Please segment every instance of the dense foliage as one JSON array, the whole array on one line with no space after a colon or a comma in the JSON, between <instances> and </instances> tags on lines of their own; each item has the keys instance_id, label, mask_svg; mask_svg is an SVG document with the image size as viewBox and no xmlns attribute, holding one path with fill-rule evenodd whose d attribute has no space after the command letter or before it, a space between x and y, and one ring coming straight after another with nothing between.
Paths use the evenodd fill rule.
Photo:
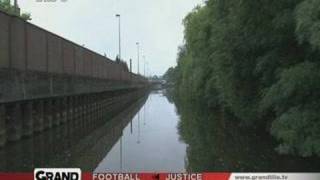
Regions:
<instances>
[{"instance_id":1,"label":"dense foliage","mask_svg":"<svg viewBox=\"0 0 320 180\"><path fill-rule=\"evenodd\" d=\"M177 91L179 95L209 108L222 107L236 117L241 124L250 128L265 128L279 141L278 151L282 153L290 153L305 156L320 155L320 22L320 0L248 0L244 1L234 0L208 0L205 4L194 9L184 20L185 32L185 44L179 48L178 59L178 64L173 73Z\"/></svg>"},{"instance_id":2,"label":"dense foliage","mask_svg":"<svg viewBox=\"0 0 320 180\"><path fill-rule=\"evenodd\" d=\"M18 10L11 4L10 0L0 0L0 10L12 15L18 16L25 20L31 20L31 15L28 13L20 13L20 10Z\"/></svg>"},{"instance_id":3,"label":"dense foliage","mask_svg":"<svg viewBox=\"0 0 320 180\"><path fill-rule=\"evenodd\" d=\"M171 67L170 67L163 76L162 78L165 80L166 80L167 84L174 84L175 82L175 78L173 77L177 76L174 74L176 73L175 68Z\"/></svg>"}]
</instances>

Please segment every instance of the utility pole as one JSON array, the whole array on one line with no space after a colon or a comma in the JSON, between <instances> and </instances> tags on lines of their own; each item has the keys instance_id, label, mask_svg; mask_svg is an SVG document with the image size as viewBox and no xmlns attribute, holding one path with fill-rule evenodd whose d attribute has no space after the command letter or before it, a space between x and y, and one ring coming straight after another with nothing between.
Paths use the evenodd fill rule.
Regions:
<instances>
[{"instance_id":1,"label":"utility pole","mask_svg":"<svg viewBox=\"0 0 320 180\"><path fill-rule=\"evenodd\" d=\"M130 69L130 80L132 80L132 59L130 59L130 65L129 63Z\"/></svg>"},{"instance_id":2,"label":"utility pole","mask_svg":"<svg viewBox=\"0 0 320 180\"><path fill-rule=\"evenodd\" d=\"M116 14L116 18L118 18L118 22L119 38L119 61L121 61L121 19L120 14ZM122 172L123 156L122 147L123 145L122 144L123 132L122 132L120 140L120 168ZM121 75L120 73L120 77L121 79Z\"/></svg>"},{"instance_id":3,"label":"utility pole","mask_svg":"<svg viewBox=\"0 0 320 180\"><path fill-rule=\"evenodd\" d=\"M130 73L132 73L132 59L130 59Z\"/></svg>"},{"instance_id":4,"label":"utility pole","mask_svg":"<svg viewBox=\"0 0 320 180\"><path fill-rule=\"evenodd\" d=\"M119 45L119 58L121 61L121 18L120 14L116 14L116 16L118 19L118 26L119 34L118 32L119 38L119 43L118 41Z\"/></svg>"}]
</instances>

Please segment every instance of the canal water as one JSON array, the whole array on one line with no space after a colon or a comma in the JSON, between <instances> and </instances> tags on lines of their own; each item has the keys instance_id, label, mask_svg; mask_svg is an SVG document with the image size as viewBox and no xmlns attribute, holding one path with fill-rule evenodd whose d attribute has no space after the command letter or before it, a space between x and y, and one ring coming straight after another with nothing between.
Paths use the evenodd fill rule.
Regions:
<instances>
[{"instance_id":1,"label":"canal water","mask_svg":"<svg viewBox=\"0 0 320 180\"><path fill-rule=\"evenodd\" d=\"M213 171L278 171L320 172L320 159L315 157L304 158L286 155L280 155L275 151L276 145L274 140L247 130L243 130L230 122L229 118L216 110L205 110L192 106L188 103L176 102L176 98L165 90L154 91L122 109L111 117L103 119L103 123L94 123L95 121L84 122L80 124L66 124L14 143L10 143L0 149L0 172L32 171L36 167L80 167L82 171L107 172L160 172L179 172L190 171L194 172Z\"/></svg>"},{"instance_id":2,"label":"canal water","mask_svg":"<svg viewBox=\"0 0 320 180\"><path fill-rule=\"evenodd\" d=\"M141 171L145 172L148 171L152 172L157 171L166 172L170 171L177 172L185 171L186 144L180 140L180 137L177 129L179 118L176 113L174 104L171 104L164 95L162 91L155 91L152 92L143 106L123 131L123 135L107 155L99 164L95 170L97 172L104 172L108 171L119 172L137 172Z\"/></svg>"}]
</instances>

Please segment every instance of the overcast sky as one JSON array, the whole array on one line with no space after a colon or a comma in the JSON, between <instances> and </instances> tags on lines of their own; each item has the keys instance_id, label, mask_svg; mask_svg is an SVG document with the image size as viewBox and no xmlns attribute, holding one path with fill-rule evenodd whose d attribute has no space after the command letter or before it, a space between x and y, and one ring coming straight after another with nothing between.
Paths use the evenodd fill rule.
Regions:
<instances>
[{"instance_id":1,"label":"overcast sky","mask_svg":"<svg viewBox=\"0 0 320 180\"><path fill-rule=\"evenodd\" d=\"M126 60L133 59L133 71L137 72L137 51L136 42L140 42L141 46L140 51L140 73L143 73L143 56L144 54L149 65L149 74L161 75L170 67L176 65L177 47L183 43L183 29L182 20L196 5L201 4L203 0L67 0L64 2L60 0L56 0L56 2L36 2L40 0L19 0L19 5L22 11L31 13L32 20L31 22L61 36L62 36L78 44L83 45L103 55L105 53L113 60L118 53L118 21L114 15L118 13L121 14L122 43L122 58Z\"/></svg>"}]
</instances>

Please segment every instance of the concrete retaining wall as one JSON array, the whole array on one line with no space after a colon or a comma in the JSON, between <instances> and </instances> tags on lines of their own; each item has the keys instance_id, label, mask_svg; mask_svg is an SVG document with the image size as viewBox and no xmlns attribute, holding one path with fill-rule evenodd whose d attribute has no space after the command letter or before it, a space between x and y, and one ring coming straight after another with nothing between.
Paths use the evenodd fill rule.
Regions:
<instances>
[{"instance_id":1,"label":"concrete retaining wall","mask_svg":"<svg viewBox=\"0 0 320 180\"><path fill-rule=\"evenodd\" d=\"M48 57L48 72L51 73L61 74L63 73L63 69L62 52L62 42L61 38L58 37L51 34L47 34Z\"/></svg>"},{"instance_id":2,"label":"concrete retaining wall","mask_svg":"<svg viewBox=\"0 0 320 180\"><path fill-rule=\"evenodd\" d=\"M46 56L47 52L46 43L46 33L37 27L30 24L26 24L26 38L27 42L25 47L27 52L27 70L33 71L46 72L47 72L47 63ZM11 35L14 36L16 35L12 33L15 31L11 31ZM12 51L17 48L12 46Z\"/></svg>"},{"instance_id":3,"label":"concrete retaining wall","mask_svg":"<svg viewBox=\"0 0 320 180\"><path fill-rule=\"evenodd\" d=\"M9 66L9 42L10 36L9 38L10 24L9 25L11 18L5 14L0 13L0 50L0 68L8 68Z\"/></svg>"},{"instance_id":4,"label":"concrete retaining wall","mask_svg":"<svg viewBox=\"0 0 320 180\"><path fill-rule=\"evenodd\" d=\"M146 81L143 77L130 73L125 67L103 56L63 38L25 21L17 17L9 15L0 11L0 103L55 96L74 95L74 94L102 92L119 88L134 88L145 85Z\"/></svg>"},{"instance_id":5,"label":"concrete retaining wall","mask_svg":"<svg viewBox=\"0 0 320 180\"><path fill-rule=\"evenodd\" d=\"M0 68L7 68L34 71L49 73L55 73L62 74L86 76L105 79L112 79L109 77L119 77L119 74L124 74L125 77L131 74L115 62L103 56L63 38L27 22L24 21L16 17L8 15L0 11L0 48L1 46L0 55Z\"/></svg>"},{"instance_id":6,"label":"concrete retaining wall","mask_svg":"<svg viewBox=\"0 0 320 180\"><path fill-rule=\"evenodd\" d=\"M13 172L18 169L25 172L30 171L37 167L47 167L48 165L55 167L75 166L80 168L84 171L91 172L122 135L122 131L142 106L146 100L144 93L140 94L139 93L129 94L117 94L117 96L105 94L101 95L97 95L99 101L94 100L92 96L86 96L82 98L71 97L67 100L70 102L78 99L78 106L83 113L78 115L78 119L72 119L77 115L73 113L68 113L66 117L70 118L66 122L60 121L60 123L51 123L51 126L56 127L49 129L46 125L44 130L40 134L36 132L36 136L31 136L34 133L33 126L37 126L32 122L33 118L27 121L27 125L23 124L22 129L27 131L29 135L22 135L21 141L17 143L10 143L10 145L0 148L0 170L7 172ZM44 102L45 119L49 119L59 112L55 109L51 109L48 113L45 109L50 109L50 104L55 104L62 99L51 99ZM28 108L34 109L35 102L31 102L27 109L25 105L22 108L23 112L30 112ZM74 109L77 107L72 105L67 109ZM53 118L54 122L57 122L58 118ZM25 159L22 163L19 159ZM93 102L97 102L94 107ZM50 121L45 124L50 125ZM61 153L66 151L71 153Z\"/></svg>"},{"instance_id":7,"label":"concrete retaining wall","mask_svg":"<svg viewBox=\"0 0 320 180\"><path fill-rule=\"evenodd\" d=\"M71 96L67 96L51 98L31 100L2 104L0 104L0 149L8 142L17 141L24 137L32 136L33 134L42 132L54 126L58 126L68 122L77 125L86 117L87 117L89 121L94 123L99 121L103 124L110 114L107 113L116 108L119 113L128 103L134 101L143 96L147 93L146 89L121 89L123 90L107 91L99 93L94 93ZM121 108L116 107L121 104Z\"/></svg>"},{"instance_id":8,"label":"concrete retaining wall","mask_svg":"<svg viewBox=\"0 0 320 180\"><path fill-rule=\"evenodd\" d=\"M11 49L10 47L11 52L9 52L11 56L11 67L18 70L25 71L26 69L26 49L25 47L26 43L25 32L24 27L25 29L24 22L24 21L18 18L13 18L11 21L11 35L10 39L11 45Z\"/></svg>"}]
</instances>

